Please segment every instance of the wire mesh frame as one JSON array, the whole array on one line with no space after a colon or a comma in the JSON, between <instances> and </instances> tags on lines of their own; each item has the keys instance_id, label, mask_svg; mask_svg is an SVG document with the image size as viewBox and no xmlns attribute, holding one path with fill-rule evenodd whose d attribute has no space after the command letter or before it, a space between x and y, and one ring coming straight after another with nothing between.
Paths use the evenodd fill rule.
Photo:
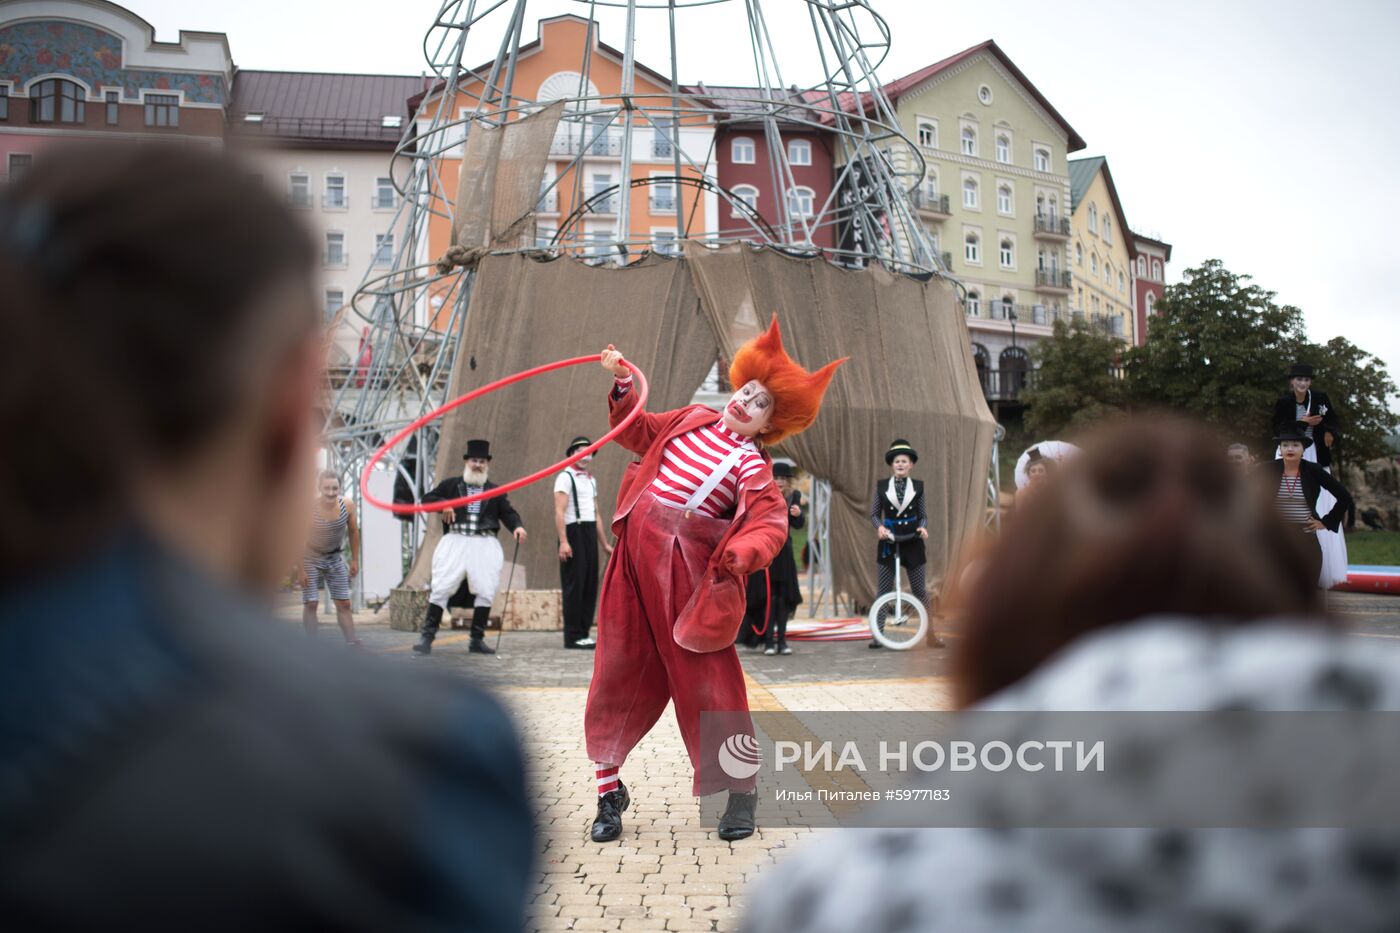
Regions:
<instances>
[{"instance_id":1,"label":"wire mesh frame","mask_svg":"<svg viewBox=\"0 0 1400 933\"><path fill-rule=\"evenodd\" d=\"M720 0L576 0L590 9L577 95L565 99L564 133L566 162L539 194L537 216L564 176L572 177L571 213L550 238L549 251L624 263L655 243L630 234L629 197L621 197L611 239L583 235L582 222L598 214L597 203L635 186L667 186L676 204L675 239L715 244L740 239L814 254L818 233L830 229L847 242L818 250L831 260L856 266L878 261L899 272L945 274L909 197L925 176L923 155L901 129L874 71L890 50L890 29L866 0L785 0L786 5L804 4L816 40L824 80L800 92L784 79L761 0L735 0L745 8L758 95L736 110L733 99L683 88L677 80L676 11L712 5ZM429 71L424 100L435 100L410 120L392 157L390 175L400 198L387 230L395 232L390 271L380 274L372 263L350 302L337 313L333 328L358 320L368 329L361 344L367 349L327 391L327 466L352 478L385 437L441 402L462 336L475 272L471 268L438 272L429 250L429 223L436 217L453 224L451 199L442 174L445 158L464 145L473 128L499 126L547 104L516 93L514 80L526 15L525 0L443 0L422 44ZM815 130L835 139L837 179L823 203L807 206L779 196L772 224L745 200L715 183L717 128L726 124L759 125L766 143L770 190L788 193L798 188L783 133ZM668 93L636 93L635 15L666 11L671 45ZM620 93L614 96L586 94L598 35L592 12L598 6L627 8ZM510 12L495 59L478 70L463 65L468 37L485 18L502 9ZM631 179L637 130L651 127L654 140L667 139L672 160L670 175ZM742 229L706 229L696 218L700 194L686 212L680 188L692 184L715 196L717 210L743 221ZM436 431L419 433L415 470L408 474L400 459L389 458L416 496L427 480L436 444ZM580 190L585 167L600 155L621 163L620 184L588 194ZM698 154L682 146L681 128L702 123L709 128L709 150ZM620 120L623 128L615 160L594 146ZM829 521L814 553L829 586ZM494 252L530 252L540 247L533 241ZM360 506L358 483L346 484Z\"/></svg>"}]
</instances>

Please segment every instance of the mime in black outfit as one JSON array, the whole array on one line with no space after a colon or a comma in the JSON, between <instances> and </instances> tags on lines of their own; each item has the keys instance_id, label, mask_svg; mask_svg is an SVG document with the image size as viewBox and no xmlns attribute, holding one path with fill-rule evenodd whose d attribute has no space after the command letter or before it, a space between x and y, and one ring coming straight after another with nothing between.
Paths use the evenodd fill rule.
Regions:
<instances>
[{"instance_id":1,"label":"mime in black outfit","mask_svg":"<svg viewBox=\"0 0 1400 933\"><path fill-rule=\"evenodd\" d=\"M805 511L801 504L801 493L789 485L796 475L793 465L783 461L775 461L772 468L774 477L784 492L789 508L789 533L786 541L765 572L759 571L750 575L747 582L747 610L737 638L738 643L753 647L757 646L761 637L767 655L793 653L786 640L786 630L789 619L803 601L797 567L792 546L791 530L805 528Z\"/></svg>"},{"instance_id":2,"label":"mime in black outfit","mask_svg":"<svg viewBox=\"0 0 1400 933\"><path fill-rule=\"evenodd\" d=\"M870 519L877 532L878 596L893 592L897 582L895 578L895 555L897 551L914 597L927 607L927 595L925 581L927 515L923 482L909 477L909 470L918 460L918 453L906 439L894 440L884 457L892 470L891 478L876 485ZM897 543L891 539L915 532L916 537ZM936 646L942 646L942 641L936 633L930 633L930 641ZM873 638L868 647L881 648L882 644Z\"/></svg>"}]
</instances>

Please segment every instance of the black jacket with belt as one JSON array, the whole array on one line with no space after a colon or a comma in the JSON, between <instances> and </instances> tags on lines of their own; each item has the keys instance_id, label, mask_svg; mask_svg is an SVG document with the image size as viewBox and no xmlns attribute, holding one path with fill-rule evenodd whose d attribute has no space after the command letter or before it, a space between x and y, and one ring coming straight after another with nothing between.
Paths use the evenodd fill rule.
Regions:
<instances>
[{"instance_id":1,"label":"black jacket with belt","mask_svg":"<svg viewBox=\"0 0 1400 933\"><path fill-rule=\"evenodd\" d=\"M456 507L454 524L466 526L470 532L497 533L502 523L511 532L523 526L522 519L510 503L507 495L501 495L478 502L479 511L472 512L470 506ZM424 504L461 498L470 495L467 482L459 476L443 481L421 499ZM499 486L489 481L484 484L484 490L488 491ZM449 524L444 520L444 531Z\"/></svg>"},{"instance_id":2,"label":"black jacket with belt","mask_svg":"<svg viewBox=\"0 0 1400 933\"><path fill-rule=\"evenodd\" d=\"M1312 462L1302 460L1299 465L1302 492L1312 517L1320 521L1331 531L1337 531L1344 517L1353 504L1352 497L1342 484L1328 472ZM1275 491L1283 475L1283 460L1278 459L1264 463L1257 470L1271 481ZM1324 516L1318 515L1316 503L1322 488L1327 489L1337 500L1332 509Z\"/></svg>"},{"instance_id":3,"label":"black jacket with belt","mask_svg":"<svg viewBox=\"0 0 1400 933\"><path fill-rule=\"evenodd\" d=\"M912 485L912 495L906 492L906 498L898 503L892 501L892 478L887 478L876 484L871 515L872 523L877 530L882 527L889 527L894 534L903 535L925 526L927 518L923 481L911 478L907 481ZM877 561L884 566L893 566L896 548L903 567L912 568L923 566L926 562L926 549L924 539L916 537L898 544L883 540L877 543Z\"/></svg>"},{"instance_id":4,"label":"black jacket with belt","mask_svg":"<svg viewBox=\"0 0 1400 933\"><path fill-rule=\"evenodd\" d=\"M1325 392L1310 389L1308 413L1312 415L1322 414L1322 422L1311 430L1318 466L1329 467L1332 461L1331 450L1323 441L1323 435L1330 432L1334 437L1335 444L1341 437L1339 416ZM1294 392L1290 391L1276 401L1271 424L1274 436L1296 429L1299 433L1305 433L1309 425L1297 419L1297 404Z\"/></svg>"}]
</instances>

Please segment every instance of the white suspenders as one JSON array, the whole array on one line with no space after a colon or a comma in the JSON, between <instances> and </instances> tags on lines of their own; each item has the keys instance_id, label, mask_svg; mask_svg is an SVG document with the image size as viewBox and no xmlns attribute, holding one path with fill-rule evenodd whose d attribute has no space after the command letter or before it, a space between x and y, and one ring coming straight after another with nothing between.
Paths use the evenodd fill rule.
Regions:
<instances>
[{"instance_id":1,"label":"white suspenders","mask_svg":"<svg viewBox=\"0 0 1400 933\"><path fill-rule=\"evenodd\" d=\"M683 507L688 515L700 506L746 452L744 448L740 447L734 449L718 464L701 485L689 498Z\"/></svg>"}]
</instances>

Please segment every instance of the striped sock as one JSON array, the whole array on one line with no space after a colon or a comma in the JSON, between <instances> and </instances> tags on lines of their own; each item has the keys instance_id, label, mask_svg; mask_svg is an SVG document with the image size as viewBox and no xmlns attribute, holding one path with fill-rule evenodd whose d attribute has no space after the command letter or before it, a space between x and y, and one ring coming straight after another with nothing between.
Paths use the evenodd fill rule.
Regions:
<instances>
[{"instance_id":1,"label":"striped sock","mask_svg":"<svg viewBox=\"0 0 1400 933\"><path fill-rule=\"evenodd\" d=\"M619 783L619 766L595 761L595 771L599 797L618 789Z\"/></svg>"}]
</instances>

